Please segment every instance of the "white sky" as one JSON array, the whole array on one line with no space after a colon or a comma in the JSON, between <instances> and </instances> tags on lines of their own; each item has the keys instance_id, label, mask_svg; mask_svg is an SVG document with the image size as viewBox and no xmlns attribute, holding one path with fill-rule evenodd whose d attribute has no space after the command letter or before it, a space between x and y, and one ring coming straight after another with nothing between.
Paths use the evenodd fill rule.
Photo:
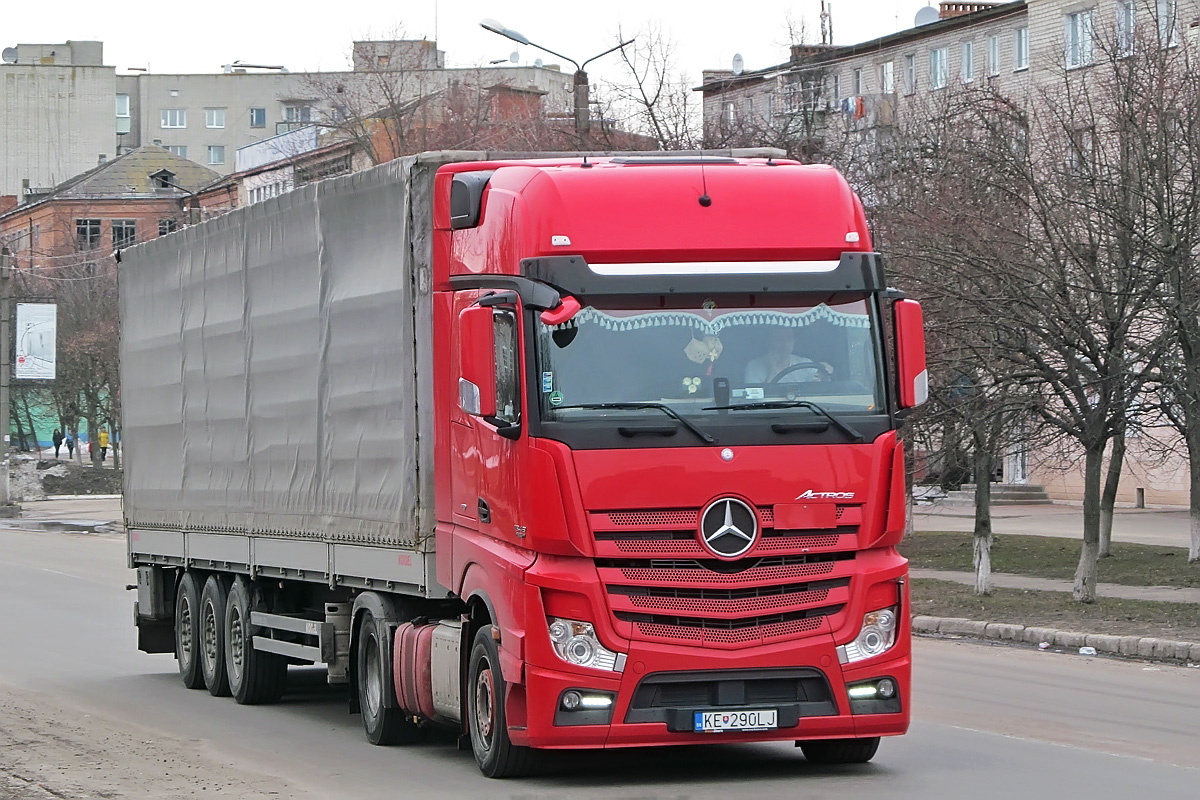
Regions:
<instances>
[{"instance_id":1,"label":"white sky","mask_svg":"<svg viewBox=\"0 0 1200 800\"><path fill-rule=\"evenodd\" d=\"M771 66L787 59L788 19L807 25L810 40L818 40L820 0L679 1L675 0L601 0L597 2L564 2L493 0L289 0L212 0L184 5L134 0L98 5L92 0L5 0L0 18L0 48L23 43L56 43L71 40L103 40L105 63L120 68L149 66L153 72L220 72L221 65L232 61L285 65L290 71L346 69L351 40L388 37L399 25L407 38L437 38L450 66L474 66L519 50L522 64L542 56L548 64L558 60L483 30L478 21L490 17L534 40L581 62L615 44L619 27L627 36L652 23L658 23L676 44L678 68L698 83L701 70L728 68L735 53L742 53L747 70ZM930 0L832 0L834 44L853 44L910 27L915 13ZM615 53L588 66L591 80L620 79Z\"/></svg>"}]
</instances>

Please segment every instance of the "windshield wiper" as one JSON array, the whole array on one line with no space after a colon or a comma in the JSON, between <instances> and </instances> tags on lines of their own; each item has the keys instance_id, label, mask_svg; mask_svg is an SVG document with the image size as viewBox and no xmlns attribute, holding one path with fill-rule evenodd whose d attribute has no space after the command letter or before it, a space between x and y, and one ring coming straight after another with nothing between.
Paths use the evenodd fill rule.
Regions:
<instances>
[{"instance_id":1,"label":"windshield wiper","mask_svg":"<svg viewBox=\"0 0 1200 800\"><path fill-rule=\"evenodd\" d=\"M864 436L854 428L840 420L823 407L810 401L796 400L788 401L765 401L734 405L717 406L704 408L705 411L716 410L771 409L807 408L825 417L836 427L855 441L860 442L864 440Z\"/></svg>"},{"instance_id":2,"label":"windshield wiper","mask_svg":"<svg viewBox=\"0 0 1200 800\"><path fill-rule=\"evenodd\" d=\"M645 401L647 402L619 402L597 403L555 406L553 410L572 409L613 409L617 410L649 408L658 409L679 422L708 444L716 444L715 438L705 432L683 417L671 407L662 403Z\"/></svg>"}]
</instances>

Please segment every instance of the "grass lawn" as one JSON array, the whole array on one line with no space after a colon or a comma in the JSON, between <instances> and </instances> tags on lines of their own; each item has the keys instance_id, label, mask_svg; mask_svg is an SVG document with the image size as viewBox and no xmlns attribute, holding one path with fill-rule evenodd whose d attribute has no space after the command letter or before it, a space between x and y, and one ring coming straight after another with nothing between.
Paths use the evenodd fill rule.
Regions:
<instances>
[{"instance_id":1,"label":"grass lawn","mask_svg":"<svg viewBox=\"0 0 1200 800\"><path fill-rule=\"evenodd\" d=\"M1069 592L1036 591L998 588L991 597L976 597L969 586L938 580L914 579L911 584L913 614L1011 623L1081 632L1146 636L1194 642L1200 642L1200 616L1196 604L1100 598L1094 603L1085 605L1073 601ZM1029 539L1038 537L1011 537Z\"/></svg>"},{"instance_id":2,"label":"grass lawn","mask_svg":"<svg viewBox=\"0 0 1200 800\"><path fill-rule=\"evenodd\" d=\"M1151 586L1200 587L1200 563L1189 565L1185 548L1117 543L1112 546L1112 556L1099 561L1099 579L1102 583ZM995 534L992 550L992 567L994 571L1037 577L1073 580L1080 554L1081 542L1071 539L1012 534ZM972 555L973 537L969 532L918 532L903 541L899 548L915 568L973 571Z\"/></svg>"}]
</instances>

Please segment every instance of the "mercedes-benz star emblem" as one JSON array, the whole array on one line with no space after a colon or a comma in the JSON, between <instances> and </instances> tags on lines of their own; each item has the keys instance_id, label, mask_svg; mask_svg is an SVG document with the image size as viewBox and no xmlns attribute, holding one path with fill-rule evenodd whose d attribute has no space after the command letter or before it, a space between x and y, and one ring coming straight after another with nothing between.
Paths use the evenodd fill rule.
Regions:
<instances>
[{"instance_id":1,"label":"mercedes-benz star emblem","mask_svg":"<svg viewBox=\"0 0 1200 800\"><path fill-rule=\"evenodd\" d=\"M749 551L756 542L758 534L757 518L753 510L744 502L735 498L722 498L712 502L704 511L701 517L699 536L702 545L720 558L735 558Z\"/></svg>"}]
</instances>

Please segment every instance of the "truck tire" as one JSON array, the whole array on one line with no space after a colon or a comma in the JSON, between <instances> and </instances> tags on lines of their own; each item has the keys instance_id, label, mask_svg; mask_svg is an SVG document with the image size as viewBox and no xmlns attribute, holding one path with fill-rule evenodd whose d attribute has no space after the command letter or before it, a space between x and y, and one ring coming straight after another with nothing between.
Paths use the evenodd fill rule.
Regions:
<instances>
[{"instance_id":1,"label":"truck tire","mask_svg":"<svg viewBox=\"0 0 1200 800\"><path fill-rule=\"evenodd\" d=\"M845 764L859 764L869 762L877 751L880 741L879 736L870 738L831 740L800 741L799 745L805 757L809 762L826 765Z\"/></svg>"},{"instance_id":2,"label":"truck tire","mask_svg":"<svg viewBox=\"0 0 1200 800\"><path fill-rule=\"evenodd\" d=\"M208 577L200 596L200 664L205 686L213 696L230 696L229 684L225 666L224 637L224 620L227 601L227 590L225 584L218 575L213 574Z\"/></svg>"},{"instance_id":3,"label":"truck tire","mask_svg":"<svg viewBox=\"0 0 1200 800\"><path fill-rule=\"evenodd\" d=\"M199 631L200 611L200 592L194 573L185 572L177 588L175 607L175 650L179 672L183 683L188 689L199 689L205 686L203 674L200 667L200 635Z\"/></svg>"},{"instance_id":4,"label":"truck tire","mask_svg":"<svg viewBox=\"0 0 1200 800\"><path fill-rule=\"evenodd\" d=\"M287 673L287 660L280 655L254 649L253 637L263 629L251 624L251 612L256 608L252 584L246 578L239 576L234 582L227 599L224 623L225 664L230 691L238 704L251 705L277 702L282 695Z\"/></svg>"},{"instance_id":5,"label":"truck tire","mask_svg":"<svg viewBox=\"0 0 1200 800\"><path fill-rule=\"evenodd\" d=\"M374 745L408 744L416 740L419 735L419 727L396 703L393 681L386 680L389 673L386 667L392 656L387 646L388 638L385 624L368 610L363 612L359 627L356 651L356 686L366 737Z\"/></svg>"},{"instance_id":6,"label":"truck tire","mask_svg":"<svg viewBox=\"0 0 1200 800\"><path fill-rule=\"evenodd\" d=\"M531 748L514 745L509 738L505 710L506 684L501 672L498 647L494 637L495 626L486 625L475 634L470 656L468 672L466 713L472 749L481 772L488 778L517 777L527 773L532 765L533 753Z\"/></svg>"}]
</instances>

